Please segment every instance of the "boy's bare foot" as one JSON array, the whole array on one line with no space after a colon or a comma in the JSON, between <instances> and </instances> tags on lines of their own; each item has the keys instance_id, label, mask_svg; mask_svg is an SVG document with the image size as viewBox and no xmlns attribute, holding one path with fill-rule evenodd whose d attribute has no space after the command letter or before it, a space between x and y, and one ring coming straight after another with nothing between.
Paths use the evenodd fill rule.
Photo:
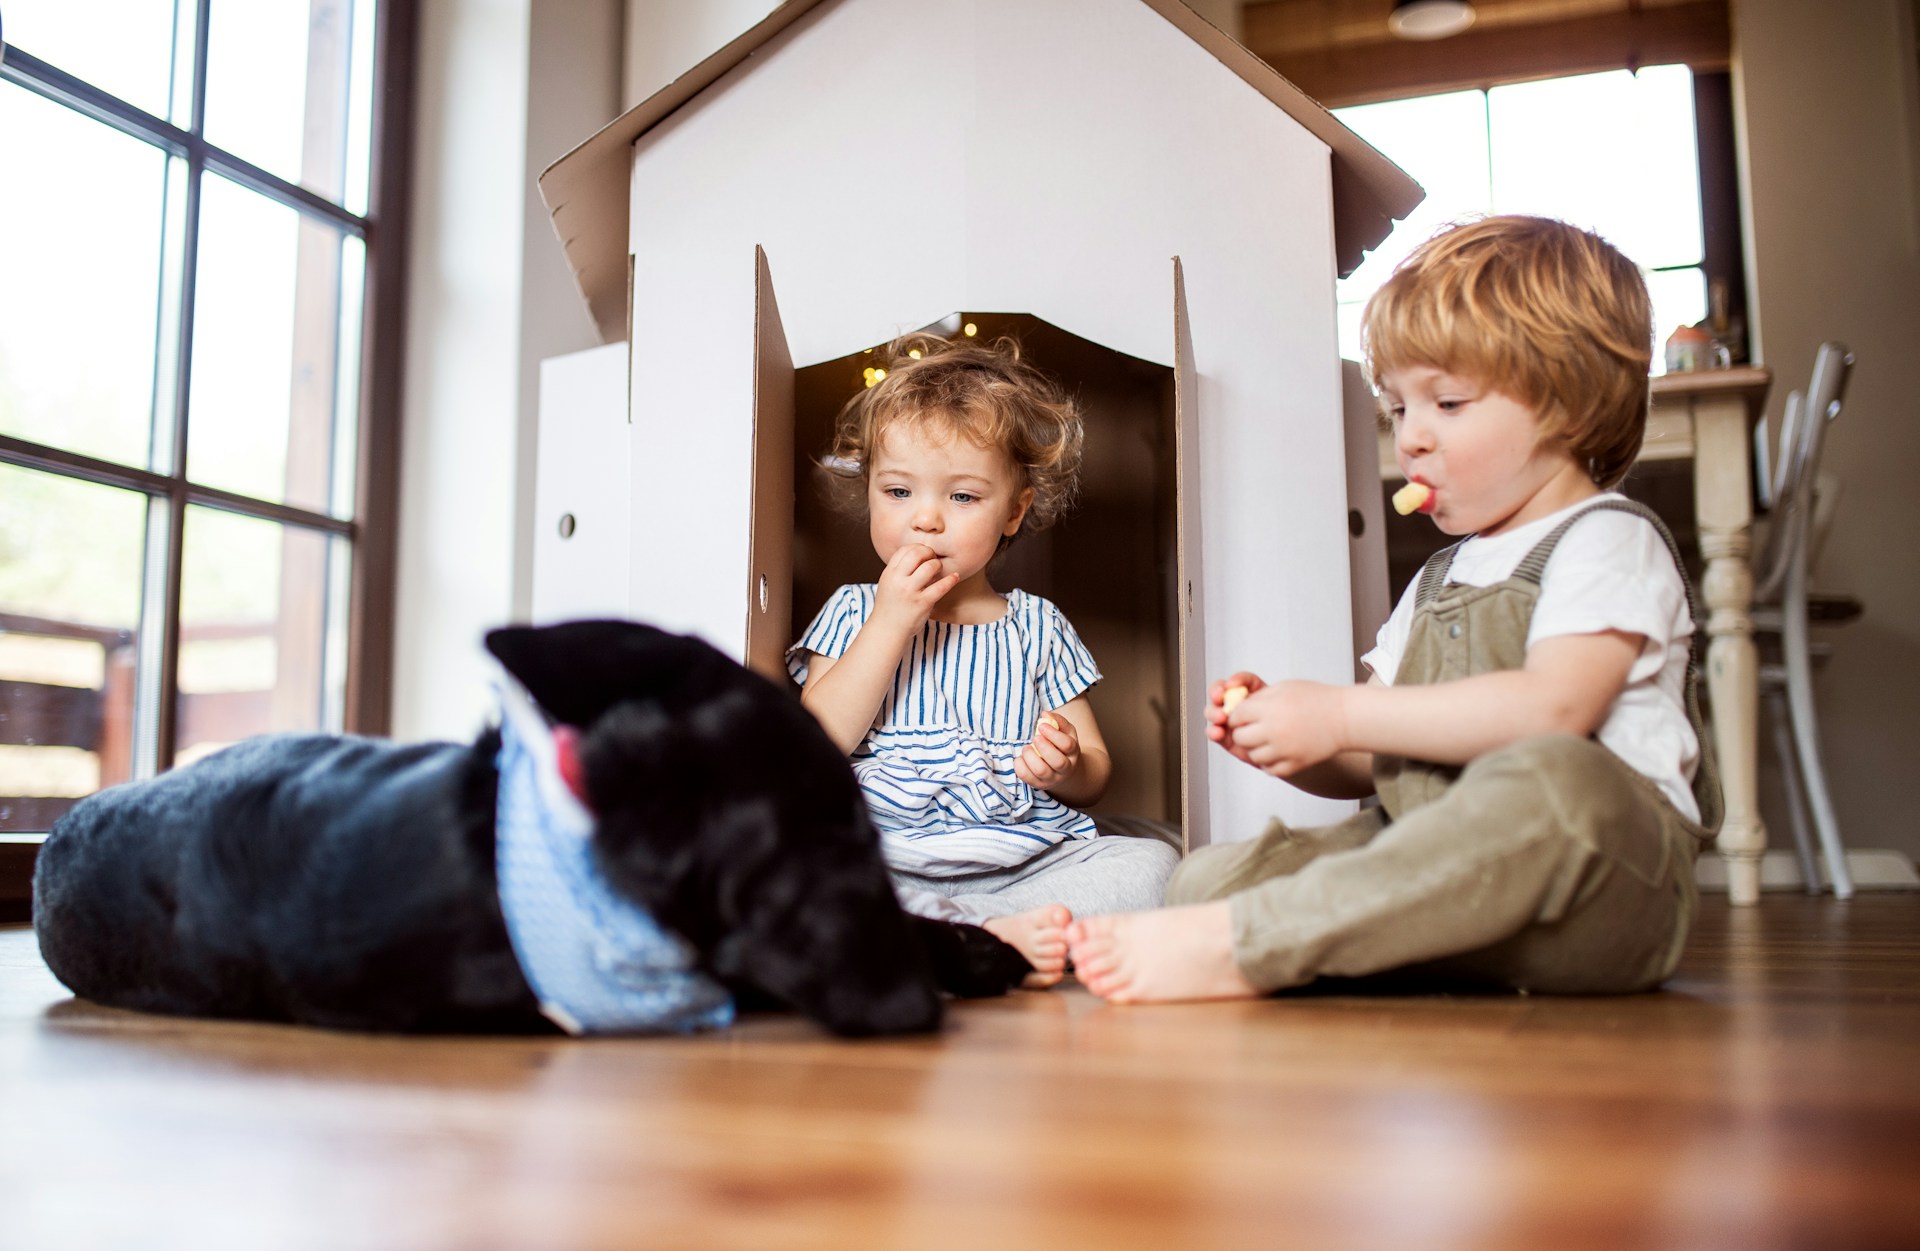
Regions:
<instances>
[{"instance_id":1,"label":"boy's bare foot","mask_svg":"<svg viewBox=\"0 0 1920 1251\"><path fill-rule=\"evenodd\" d=\"M1068 927L1068 943L1077 978L1092 992L1116 1004L1257 997L1261 992L1246 980L1233 955L1230 902L1223 900L1204 904L1081 919Z\"/></svg>"},{"instance_id":2,"label":"boy's bare foot","mask_svg":"<svg viewBox=\"0 0 1920 1251\"><path fill-rule=\"evenodd\" d=\"M1033 989L1051 987L1063 978L1067 951L1066 928L1072 920L1071 912L1063 905L1053 904L1014 914L986 919L980 924L1002 941L1016 948L1035 970L1023 980L1022 987Z\"/></svg>"}]
</instances>

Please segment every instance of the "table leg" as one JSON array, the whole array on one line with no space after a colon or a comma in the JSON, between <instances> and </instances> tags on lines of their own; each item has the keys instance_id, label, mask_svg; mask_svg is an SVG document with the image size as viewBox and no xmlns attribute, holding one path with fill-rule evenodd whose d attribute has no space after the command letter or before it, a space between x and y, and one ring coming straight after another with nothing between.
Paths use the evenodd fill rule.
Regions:
<instances>
[{"instance_id":1,"label":"table leg","mask_svg":"<svg viewBox=\"0 0 1920 1251\"><path fill-rule=\"evenodd\" d=\"M1695 503L1701 549L1705 564L1702 591L1708 616L1706 674L1712 709L1712 728L1725 800L1725 816L1718 838L1718 849L1726 861L1730 898L1736 906L1758 902L1761 860L1768 840L1757 807L1758 664L1751 623L1753 576L1749 561L1752 509L1750 455L1742 400L1698 400L1695 405Z\"/></svg>"}]
</instances>

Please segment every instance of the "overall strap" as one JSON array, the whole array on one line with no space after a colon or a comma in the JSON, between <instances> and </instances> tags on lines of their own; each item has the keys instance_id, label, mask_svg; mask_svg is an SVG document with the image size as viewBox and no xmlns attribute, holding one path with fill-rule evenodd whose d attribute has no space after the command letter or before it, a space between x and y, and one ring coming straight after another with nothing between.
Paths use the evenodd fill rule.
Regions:
<instances>
[{"instance_id":1,"label":"overall strap","mask_svg":"<svg viewBox=\"0 0 1920 1251\"><path fill-rule=\"evenodd\" d=\"M1717 831L1725 811L1716 755L1700 709L1698 689L1702 670L1702 639L1706 624L1677 543L1666 525L1651 508L1629 499L1604 499L1582 510L1557 525L1517 566L1512 577L1538 586L1549 558L1568 530L1583 518L1602 511L1626 512L1648 521L1664 541L1680 577L1693 625L1685 695L1687 714L1699 740L1699 755L1694 788L1701 810L1701 823L1709 832Z\"/></svg>"},{"instance_id":2,"label":"overall strap","mask_svg":"<svg viewBox=\"0 0 1920 1251\"><path fill-rule=\"evenodd\" d=\"M1684 562L1677 544L1667 526L1651 508L1637 501L1621 498L1602 500L1563 520L1524 557L1515 569L1511 577L1539 585L1547 563L1560 541L1573 526L1586 517L1602 511L1618 511L1641 517L1654 527L1666 545L1681 578L1697 634L1703 625L1691 582L1686 575Z\"/></svg>"},{"instance_id":3,"label":"overall strap","mask_svg":"<svg viewBox=\"0 0 1920 1251\"><path fill-rule=\"evenodd\" d=\"M1423 565L1416 588L1415 599L1415 610L1423 608L1433 600L1445 586L1447 577L1457 552L1466 540L1462 539L1438 551Z\"/></svg>"}]
</instances>

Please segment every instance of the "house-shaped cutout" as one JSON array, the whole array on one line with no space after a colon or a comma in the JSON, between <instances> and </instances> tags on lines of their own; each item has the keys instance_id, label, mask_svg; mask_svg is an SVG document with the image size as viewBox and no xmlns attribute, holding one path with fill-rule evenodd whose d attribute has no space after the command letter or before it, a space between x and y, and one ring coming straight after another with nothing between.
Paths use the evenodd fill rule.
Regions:
<instances>
[{"instance_id":1,"label":"house-shaped cutout","mask_svg":"<svg viewBox=\"0 0 1920 1251\"><path fill-rule=\"evenodd\" d=\"M581 354L574 372L599 386L599 406L569 398L566 362L543 399L535 615L601 608L692 631L765 670L817 605L793 597L827 536L794 533L796 481L803 491L821 404L853 357L905 330L972 321L1048 342L1099 377L1061 375L1070 387L1110 393L1123 377L1139 398L1131 422L1089 411L1089 440L1140 442L1149 469L1135 504L1171 529L1153 560L1160 610L1153 640L1094 654L1135 703L1099 710L1104 726L1153 722L1164 749L1116 766L1165 776L1153 816L1180 820L1190 843L1254 834L1268 815L1313 822L1342 811L1243 768L1209 770L1202 717L1205 677L1238 669L1343 682L1352 677L1342 385L1333 287L1422 197L1416 184L1234 42L1175 0L795 0L553 165L539 182L595 322L616 348ZM1091 636L1065 588L1107 577L1095 515L1042 587Z\"/></svg>"}]
</instances>

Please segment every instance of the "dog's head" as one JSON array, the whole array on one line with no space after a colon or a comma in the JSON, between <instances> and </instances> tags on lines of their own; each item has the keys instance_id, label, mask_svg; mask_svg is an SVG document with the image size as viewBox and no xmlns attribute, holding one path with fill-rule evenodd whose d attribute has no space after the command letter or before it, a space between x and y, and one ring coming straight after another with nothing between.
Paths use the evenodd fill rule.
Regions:
<instances>
[{"instance_id":1,"label":"dog's head","mask_svg":"<svg viewBox=\"0 0 1920 1251\"><path fill-rule=\"evenodd\" d=\"M589 621L496 630L487 635L486 647L561 727L562 763L596 817L595 847L610 880L691 942L712 974L769 992L839 1033L858 1034L928 1030L939 1023L940 999L887 880L876 837L845 757L790 693L700 641L630 621Z\"/></svg>"}]
</instances>

